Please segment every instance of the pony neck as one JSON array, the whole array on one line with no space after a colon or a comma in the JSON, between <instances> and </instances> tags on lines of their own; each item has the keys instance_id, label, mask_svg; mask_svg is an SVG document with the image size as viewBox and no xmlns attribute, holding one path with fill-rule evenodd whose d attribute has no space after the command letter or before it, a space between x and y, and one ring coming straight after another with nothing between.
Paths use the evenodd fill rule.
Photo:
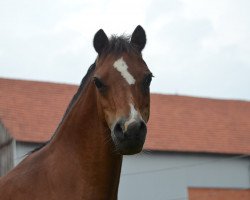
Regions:
<instances>
[{"instance_id":1,"label":"pony neck","mask_svg":"<svg viewBox=\"0 0 250 200\"><path fill-rule=\"evenodd\" d=\"M62 158L62 153L67 161L59 162L61 168L64 168L66 174L70 172L73 174L72 177L79 184L74 188L79 188L78 195L81 194L84 199L98 200L117 199L117 195L120 175L122 160L122 156L115 152L114 146L111 140L110 130L105 123L101 113L98 109L98 105L95 88L92 84L89 83L84 90L84 94L79 94L78 98L67 115L63 120L54 137L51 142L50 148L51 147L55 153L55 158ZM61 166L63 162L65 164Z\"/></svg>"}]
</instances>

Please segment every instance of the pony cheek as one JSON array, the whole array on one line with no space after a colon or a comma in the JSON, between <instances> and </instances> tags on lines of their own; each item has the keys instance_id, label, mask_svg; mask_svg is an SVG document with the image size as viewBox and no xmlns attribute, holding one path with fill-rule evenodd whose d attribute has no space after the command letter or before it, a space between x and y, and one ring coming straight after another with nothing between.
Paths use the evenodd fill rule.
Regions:
<instances>
[{"instance_id":1,"label":"pony cheek","mask_svg":"<svg viewBox=\"0 0 250 200\"><path fill-rule=\"evenodd\" d=\"M110 128L111 128L113 120L112 117L113 119L112 110L111 111L110 106L107 100L101 97L99 97L99 108L98 110L100 111L99 115L101 120L105 122L108 126Z\"/></svg>"},{"instance_id":2,"label":"pony cheek","mask_svg":"<svg viewBox=\"0 0 250 200\"><path fill-rule=\"evenodd\" d=\"M105 110L104 111L104 118L106 119L104 119L106 122L110 130L112 129L113 124L114 120L115 120L113 116L114 116L111 111Z\"/></svg>"}]
</instances>

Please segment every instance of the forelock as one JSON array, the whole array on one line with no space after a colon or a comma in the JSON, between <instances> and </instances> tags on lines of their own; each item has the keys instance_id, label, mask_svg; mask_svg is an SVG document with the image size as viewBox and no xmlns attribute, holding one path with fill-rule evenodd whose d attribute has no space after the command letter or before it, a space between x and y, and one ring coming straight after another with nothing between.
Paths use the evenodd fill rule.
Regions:
<instances>
[{"instance_id":1,"label":"forelock","mask_svg":"<svg viewBox=\"0 0 250 200\"><path fill-rule=\"evenodd\" d=\"M125 52L128 53L134 53L139 54L139 53L136 49L130 42L130 40L131 36L123 35L120 36L112 35L109 40L109 45L103 50L102 54L106 54L105 55L112 53L112 54L119 55Z\"/></svg>"}]
</instances>

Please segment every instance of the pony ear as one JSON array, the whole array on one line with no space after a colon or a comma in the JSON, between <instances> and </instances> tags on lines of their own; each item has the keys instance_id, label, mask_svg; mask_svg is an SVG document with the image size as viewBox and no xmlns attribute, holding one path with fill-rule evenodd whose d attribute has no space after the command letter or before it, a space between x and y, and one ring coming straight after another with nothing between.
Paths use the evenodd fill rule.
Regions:
<instances>
[{"instance_id":1,"label":"pony ear","mask_svg":"<svg viewBox=\"0 0 250 200\"><path fill-rule=\"evenodd\" d=\"M95 34L93 42L93 45L97 53L100 55L103 50L106 46L108 46L109 41L107 36L103 30L101 29Z\"/></svg>"},{"instance_id":2,"label":"pony ear","mask_svg":"<svg viewBox=\"0 0 250 200\"><path fill-rule=\"evenodd\" d=\"M146 44L146 35L144 30L139 24L135 29L133 33L132 34L130 43L136 47L139 52L141 52L144 48Z\"/></svg>"}]
</instances>

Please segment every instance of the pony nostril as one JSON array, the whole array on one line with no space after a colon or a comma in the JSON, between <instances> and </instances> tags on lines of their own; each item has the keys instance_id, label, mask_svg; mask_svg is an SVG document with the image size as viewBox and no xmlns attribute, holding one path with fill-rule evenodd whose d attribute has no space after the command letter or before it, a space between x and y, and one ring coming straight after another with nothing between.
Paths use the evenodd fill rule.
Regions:
<instances>
[{"instance_id":1,"label":"pony nostril","mask_svg":"<svg viewBox=\"0 0 250 200\"><path fill-rule=\"evenodd\" d=\"M129 125L128 128L126 132L126 137L129 138L141 139L145 138L145 137L147 130L146 124L143 121L139 120L141 121L134 122Z\"/></svg>"},{"instance_id":2,"label":"pony nostril","mask_svg":"<svg viewBox=\"0 0 250 200\"><path fill-rule=\"evenodd\" d=\"M142 120L139 124L138 129L138 133L136 135L137 138L145 137L145 135L147 131L147 129L146 125Z\"/></svg>"},{"instance_id":3,"label":"pony nostril","mask_svg":"<svg viewBox=\"0 0 250 200\"><path fill-rule=\"evenodd\" d=\"M114 128L114 133L117 138L121 140L122 138L123 140L124 136L121 122L117 122Z\"/></svg>"},{"instance_id":4,"label":"pony nostril","mask_svg":"<svg viewBox=\"0 0 250 200\"><path fill-rule=\"evenodd\" d=\"M139 130L143 132L148 130L147 129L145 122L141 121Z\"/></svg>"}]
</instances>

